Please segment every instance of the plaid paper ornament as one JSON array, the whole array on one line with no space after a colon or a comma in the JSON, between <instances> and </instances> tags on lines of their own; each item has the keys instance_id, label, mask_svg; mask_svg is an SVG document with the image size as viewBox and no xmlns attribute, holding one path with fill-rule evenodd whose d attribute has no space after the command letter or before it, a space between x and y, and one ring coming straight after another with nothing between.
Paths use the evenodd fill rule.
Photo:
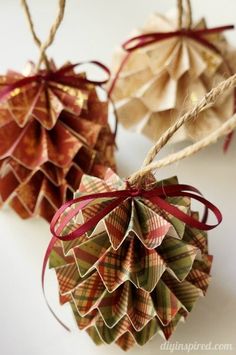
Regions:
<instances>
[{"instance_id":1,"label":"plaid paper ornament","mask_svg":"<svg viewBox=\"0 0 236 355\"><path fill-rule=\"evenodd\" d=\"M83 173L103 176L104 168L109 166L114 168L114 138L109 126L107 118L108 110L108 102L100 100L95 85L86 81L86 74L82 72L78 74L74 71L73 66L66 65L59 69L51 62L50 74L45 70L40 70L35 74L34 64L30 63L24 75L9 71L6 76L0 77L0 94L9 88L9 92L0 103L0 199L2 203L8 202L13 209L24 219L38 214L49 221L59 206L72 196L73 192L77 190ZM24 83L19 85L14 88L16 82ZM46 75L51 75L51 79Z\"/></svg>"},{"instance_id":2,"label":"plaid paper ornament","mask_svg":"<svg viewBox=\"0 0 236 355\"><path fill-rule=\"evenodd\" d=\"M229 29L233 26L212 29L212 33L200 33L207 29L204 19L195 24L190 31L201 31L191 39L191 33L187 35L187 29L178 34L177 17L153 14L143 27L133 32L133 38L140 36L139 47L127 53L122 47L114 53L112 65L113 76L108 87L111 91L111 96L116 104L119 121L127 128L140 132L156 142L167 129L176 122L179 117L186 112L211 89L233 73L235 58L235 52L222 34L224 30ZM234 113L234 90L228 90L215 104L200 114L197 118L180 128L178 132L170 142L174 142L189 139L195 141L200 140L216 129ZM155 40L155 35L160 37L166 33L172 33L169 37ZM141 37L150 34L150 38ZM142 45L150 40L150 44Z\"/></svg>"},{"instance_id":3,"label":"plaid paper ornament","mask_svg":"<svg viewBox=\"0 0 236 355\"><path fill-rule=\"evenodd\" d=\"M158 207L148 200L138 197L127 199L103 218L96 226L87 233L72 241L57 241L50 256L50 267L55 269L59 285L59 294L61 304L69 302L80 330L84 328L97 345L105 343L110 344L114 342L125 351L131 348L134 344L143 345L158 333L166 339L170 337L179 322L187 317L197 299L205 294L209 284L212 256L208 254L207 233L191 227ZM103 179L83 175L76 197L87 194L120 190L124 189L126 185L112 170L108 169ZM102 199L87 206L67 224L61 235L66 235L76 229L80 225L99 213L107 204L106 200ZM168 202L179 209L197 220L199 215L191 210L190 199L186 197L167 197ZM152 183L154 187L178 184L178 179L174 178ZM68 214L69 210L61 217L61 221Z\"/></svg>"}]
</instances>

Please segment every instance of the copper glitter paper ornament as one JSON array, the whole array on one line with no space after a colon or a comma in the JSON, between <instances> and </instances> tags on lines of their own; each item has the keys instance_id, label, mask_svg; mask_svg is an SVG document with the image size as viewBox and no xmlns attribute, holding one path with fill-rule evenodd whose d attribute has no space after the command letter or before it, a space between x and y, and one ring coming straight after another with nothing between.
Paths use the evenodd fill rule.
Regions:
<instances>
[{"instance_id":1,"label":"copper glitter paper ornament","mask_svg":"<svg viewBox=\"0 0 236 355\"><path fill-rule=\"evenodd\" d=\"M135 130L142 133L151 139L156 140L185 112L219 82L231 75L235 60L235 52L221 33L206 34L201 36L201 42L186 35L186 23L184 23L184 35L173 35L164 40L156 41L148 45L141 46L128 54L122 49L117 50L114 55L112 64L113 76L108 88L115 82L111 95L117 106L117 112L119 120L126 128ZM196 141L206 136L217 128L234 113L234 90L229 90L218 100L216 104L198 116L198 118L183 126L170 142L174 142L189 139ZM133 33L134 37L147 34L169 33L178 31L177 17L153 14L143 27ZM192 27L189 31L207 29L205 20L201 20ZM123 62L121 72L117 72ZM202 39L208 43L201 43Z\"/></svg>"},{"instance_id":2,"label":"copper glitter paper ornament","mask_svg":"<svg viewBox=\"0 0 236 355\"><path fill-rule=\"evenodd\" d=\"M170 337L179 322L187 317L197 299L205 294L209 284L212 256L208 254L207 236L205 232L192 228L154 205L150 201L140 198L129 198L102 219L97 226L81 237L71 241L57 241L50 256L50 267L55 269L59 285L60 297L61 304L69 302L72 308L79 329L85 329L97 345L104 343L109 344L114 342L125 351L135 344L143 345L147 342L157 333L166 339ZM83 175L77 195L119 190L125 189L125 183L112 170L108 169L103 179ZM73 218L63 231L61 235L66 235L76 229L80 223L84 223L93 216L98 214L106 203L101 201L84 208L79 215ZM190 199L186 197L170 197L167 201L197 220L199 215L191 210ZM172 178L155 183L155 186L165 186L178 184L177 178ZM71 211L67 210L66 215Z\"/></svg>"},{"instance_id":3,"label":"copper glitter paper ornament","mask_svg":"<svg viewBox=\"0 0 236 355\"><path fill-rule=\"evenodd\" d=\"M64 16L66 0L58 0L58 11L55 20L50 29L48 37L45 42L41 42L35 31L33 20L26 0L22 0L22 5L33 38L40 51L39 61L36 66L31 62L23 74L11 71L0 78L0 201L9 203L14 210L23 218L39 215L50 221L57 208L69 198L78 187L82 176L84 172L98 176L103 176L103 170L108 166L114 166L113 152L114 148L114 138L107 121L108 102L100 99L97 92L96 86L101 86L108 79L101 81L90 81L84 72L77 73L74 69L83 64L90 63L100 68L109 76L110 72L102 63L95 61L67 64L58 69L46 54L47 49L53 42Z\"/></svg>"},{"instance_id":4,"label":"copper glitter paper ornament","mask_svg":"<svg viewBox=\"0 0 236 355\"><path fill-rule=\"evenodd\" d=\"M105 166L114 167L114 137L108 125L108 102L100 100L95 85L86 81L86 74L82 72L78 74L72 68L64 74L62 82L38 80L32 81L11 91L9 96L0 104L0 195L2 203L8 202L15 211L23 218L39 215L50 221L57 208L70 197L78 187L83 173L101 176ZM20 73L10 72L1 77L1 90L22 79L31 77L35 71L34 65L30 63L23 77ZM73 79L78 84L75 86L63 84L63 79ZM52 62L50 71L54 73L58 71ZM39 70L36 75L45 75L45 70Z\"/></svg>"}]
</instances>

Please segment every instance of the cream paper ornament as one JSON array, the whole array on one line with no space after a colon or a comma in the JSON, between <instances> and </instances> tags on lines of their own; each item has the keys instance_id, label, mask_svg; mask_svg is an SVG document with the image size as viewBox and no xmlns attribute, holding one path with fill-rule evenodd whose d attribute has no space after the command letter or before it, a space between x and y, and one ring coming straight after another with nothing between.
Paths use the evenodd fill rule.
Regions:
<instances>
[{"instance_id":1,"label":"cream paper ornament","mask_svg":"<svg viewBox=\"0 0 236 355\"><path fill-rule=\"evenodd\" d=\"M223 30L219 30L209 34L202 33L199 40L186 35L173 35L166 39L157 41L128 52L122 48L117 50L114 55L112 64L113 80L110 84L110 95L117 105L117 112L119 120L127 129L133 129L142 133L153 140L157 140L181 115L187 111L214 86L229 76L233 70L233 63L236 58L236 53L222 34ZM182 127L171 142L189 139L196 141L206 136L217 128L234 113L234 90L228 90L215 105L211 106L194 120ZM184 13L180 21L182 14L166 16L158 14L152 14L145 25L132 35L136 36L187 30L190 25L192 31L206 29L206 23L204 19L191 26L191 10L189 14Z\"/></svg>"}]
</instances>

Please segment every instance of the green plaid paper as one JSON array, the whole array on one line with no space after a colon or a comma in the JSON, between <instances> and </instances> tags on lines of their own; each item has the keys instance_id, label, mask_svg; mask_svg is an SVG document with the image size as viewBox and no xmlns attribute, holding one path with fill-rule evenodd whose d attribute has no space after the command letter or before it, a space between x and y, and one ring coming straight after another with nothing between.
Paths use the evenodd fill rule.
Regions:
<instances>
[{"instance_id":1,"label":"green plaid paper","mask_svg":"<svg viewBox=\"0 0 236 355\"><path fill-rule=\"evenodd\" d=\"M50 258L50 267L55 269L59 285L61 303L70 302L79 330L84 328L97 345L104 343L110 344L114 342L124 350L127 350L135 344L143 345L157 333L168 339L176 328L179 321L186 318L193 307L198 298L205 294L209 284L212 258L208 253L207 233L189 227L182 222L164 212L149 201L138 198L133 198L125 201L118 207L111 212L92 230L77 240L70 242L57 242ZM110 191L124 188L126 184L108 168L106 179L102 180L85 175L82 179L80 188L77 194ZM81 223L100 211L109 201L104 200L87 207L64 229L63 235L73 230ZM189 198L170 198L168 201L186 213L199 219L198 213L192 212ZM176 177L155 183L159 186L177 183Z\"/></svg>"}]
</instances>

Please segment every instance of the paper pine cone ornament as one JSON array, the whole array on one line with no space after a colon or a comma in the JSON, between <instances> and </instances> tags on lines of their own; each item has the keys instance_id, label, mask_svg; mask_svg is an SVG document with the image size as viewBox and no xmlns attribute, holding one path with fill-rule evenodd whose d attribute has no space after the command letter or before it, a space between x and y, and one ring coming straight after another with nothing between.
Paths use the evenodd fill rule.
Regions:
<instances>
[{"instance_id":1,"label":"paper pine cone ornament","mask_svg":"<svg viewBox=\"0 0 236 355\"><path fill-rule=\"evenodd\" d=\"M55 269L59 285L61 303L70 302L79 329L85 329L96 344L109 344L114 342L124 350L127 350L135 344L143 345L147 342L157 333L167 339L171 336L179 321L183 320L187 317L198 297L205 295L209 283L212 258L208 253L207 236L205 232L192 228L158 207L149 200L140 197L126 198L121 204L109 213L93 229L73 241L57 241L50 256L50 267ZM112 170L108 169L103 180L97 178L84 175L81 182L77 195L114 191L126 189L126 185ZM86 207L63 229L61 235L66 235L76 229L80 223L86 223L91 217L99 214L102 209L107 206L107 201L102 200ZM169 197L168 202L188 215L198 219L198 214L192 211L189 198L185 197ZM153 187L163 187L178 184L177 177L154 183ZM61 219L74 211L72 206Z\"/></svg>"},{"instance_id":2,"label":"paper pine cone ornament","mask_svg":"<svg viewBox=\"0 0 236 355\"><path fill-rule=\"evenodd\" d=\"M77 190L83 173L103 176L103 170L109 166L114 167L113 151L114 145L114 138L109 127L107 118L108 110L108 103L99 99L95 85L86 81L86 75L82 73L76 74L73 65L66 65L58 70L52 62L50 71L40 70L34 76L34 65L30 65L27 72L24 76L14 72L8 72L6 76L0 78L1 87L0 92L1 97L0 110L0 199L2 203L9 202L10 206L23 218L39 215L50 221L56 210Z\"/></svg>"},{"instance_id":3,"label":"paper pine cone ornament","mask_svg":"<svg viewBox=\"0 0 236 355\"><path fill-rule=\"evenodd\" d=\"M113 78L109 86L111 95L117 106L117 112L120 122L127 128L133 128L155 141L173 124L214 86L232 74L231 64L235 61L235 53L229 45L222 33L224 29L230 29L231 25L221 28L207 29L204 19L197 23L189 30L178 30L177 19L154 13L143 27L134 33L133 39L127 41L123 46L126 50L120 49L115 52L113 59ZM189 139L197 141L216 129L234 113L234 90L228 90L214 106L199 114L197 118L181 128L174 138L172 142ZM137 35L138 39L134 40Z\"/></svg>"}]
</instances>

